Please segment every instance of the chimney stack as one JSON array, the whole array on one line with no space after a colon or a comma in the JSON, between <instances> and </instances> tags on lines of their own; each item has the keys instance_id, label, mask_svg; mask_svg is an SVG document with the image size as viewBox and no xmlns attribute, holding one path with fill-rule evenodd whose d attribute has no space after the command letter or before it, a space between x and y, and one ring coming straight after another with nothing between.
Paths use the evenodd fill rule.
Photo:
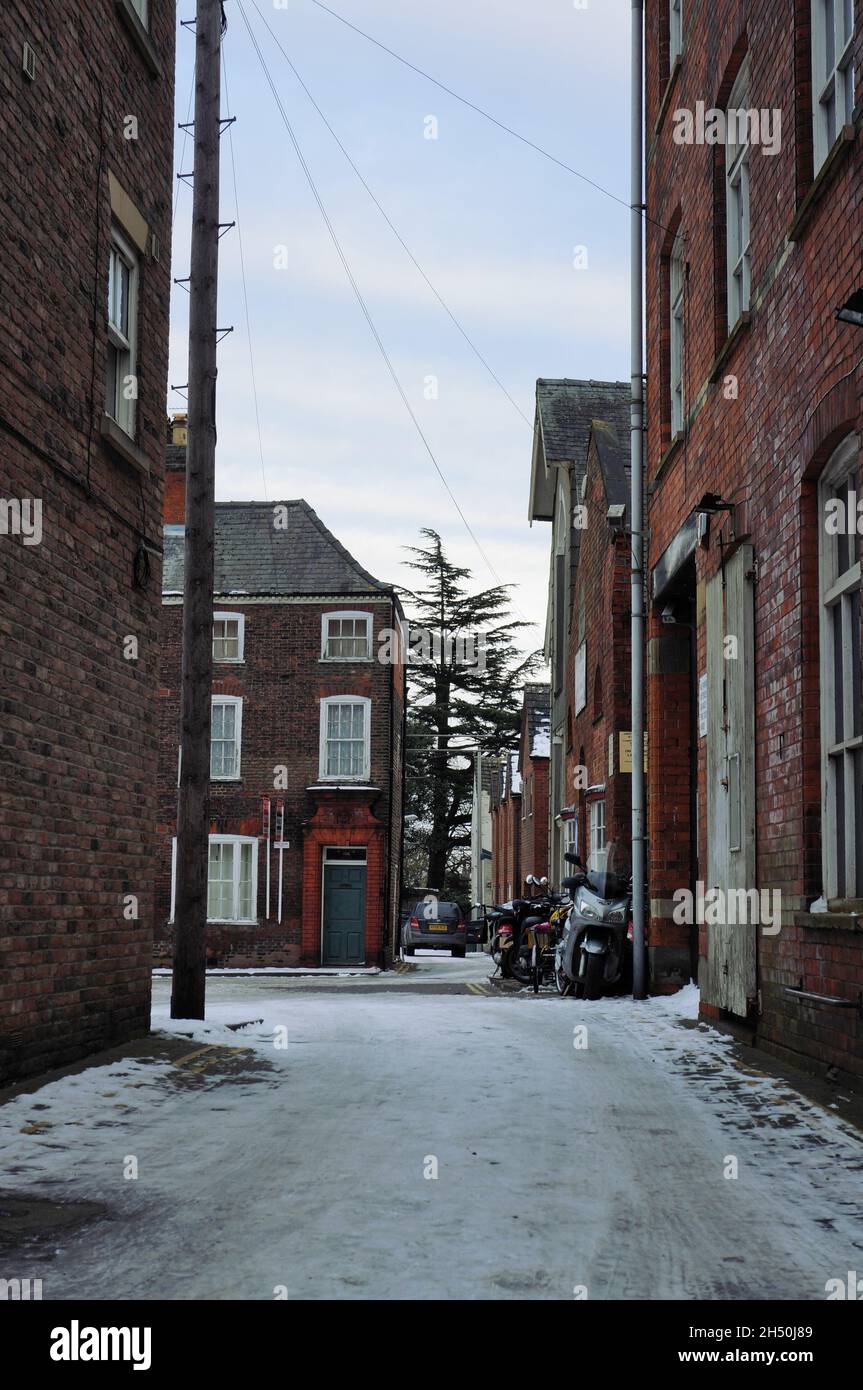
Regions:
<instances>
[{"instance_id":1,"label":"chimney stack","mask_svg":"<svg viewBox=\"0 0 863 1390\"><path fill-rule=\"evenodd\" d=\"M187 415L184 411L173 414L168 423L168 442L166 452L166 463L163 520L164 525L183 525L185 520L186 449L187 443Z\"/></svg>"}]
</instances>

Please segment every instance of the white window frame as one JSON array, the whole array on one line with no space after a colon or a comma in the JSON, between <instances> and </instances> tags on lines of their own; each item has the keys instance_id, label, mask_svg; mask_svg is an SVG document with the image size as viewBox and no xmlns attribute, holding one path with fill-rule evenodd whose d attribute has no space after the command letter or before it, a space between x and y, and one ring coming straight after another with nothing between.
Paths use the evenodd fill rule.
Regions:
<instances>
[{"instance_id":1,"label":"white window frame","mask_svg":"<svg viewBox=\"0 0 863 1390\"><path fill-rule=\"evenodd\" d=\"M373 614L363 610L346 610L322 613L321 636L321 660L334 663L364 662L371 661L372 657L373 623ZM365 620L367 631L367 647L365 656L331 656L328 651L330 638L329 627L333 620Z\"/></svg>"},{"instance_id":2,"label":"white window frame","mask_svg":"<svg viewBox=\"0 0 863 1390\"><path fill-rule=\"evenodd\" d=\"M675 61L683 52L683 0L669 0L669 68L673 67Z\"/></svg>"},{"instance_id":3,"label":"white window frame","mask_svg":"<svg viewBox=\"0 0 863 1390\"><path fill-rule=\"evenodd\" d=\"M229 775L224 774L214 775L212 768L212 738L211 748L210 780L220 782L239 781L241 776L242 730L243 697L229 696L220 694L211 696L211 714L217 704L234 706L236 711L235 716L235 772Z\"/></svg>"},{"instance_id":4,"label":"white window frame","mask_svg":"<svg viewBox=\"0 0 863 1390\"><path fill-rule=\"evenodd\" d=\"M569 853L579 854L579 848L578 844L579 834L578 815L576 814L569 819L563 822L564 832L564 854ZM567 875L572 873L572 866L566 866Z\"/></svg>"},{"instance_id":5,"label":"white window frame","mask_svg":"<svg viewBox=\"0 0 863 1390\"><path fill-rule=\"evenodd\" d=\"M588 867L594 871L601 871L602 866L597 865L597 856L603 854L607 846L606 838L605 797L599 797L588 802Z\"/></svg>"},{"instance_id":6,"label":"white window frame","mask_svg":"<svg viewBox=\"0 0 863 1390\"><path fill-rule=\"evenodd\" d=\"M728 119L727 124L729 135L726 151L725 191L726 195L727 305L728 331L732 330L750 303L750 186L749 182L750 134L749 120ZM727 105L727 113L747 111L749 95L749 68L747 55L735 80ZM740 145L733 143L743 126L744 141Z\"/></svg>"},{"instance_id":7,"label":"white window frame","mask_svg":"<svg viewBox=\"0 0 863 1390\"><path fill-rule=\"evenodd\" d=\"M684 380L685 326L685 274L683 229L676 234L669 259L670 395L670 422L672 439L683 432L685 405Z\"/></svg>"},{"instance_id":8,"label":"white window frame","mask_svg":"<svg viewBox=\"0 0 863 1390\"><path fill-rule=\"evenodd\" d=\"M244 660L244 637L245 615L237 612L213 611L213 623L231 621L236 621L238 625L238 655L234 657L217 657L215 649L216 639L215 628L213 632L213 663L219 665L241 664Z\"/></svg>"},{"instance_id":9,"label":"white window frame","mask_svg":"<svg viewBox=\"0 0 863 1390\"><path fill-rule=\"evenodd\" d=\"M853 433L836 448L819 480L820 686L822 782L822 864L824 897L829 900L863 897L863 864L860 859L861 828L857 821L861 814L854 769L863 757L863 725L860 718L859 609L857 614L858 634L853 633L855 597L862 593L861 562L863 544L856 538L857 560L840 572L839 536L826 533L826 504L835 488L856 469L859 495L861 468L860 440ZM841 633L843 685L841 693L843 736L838 739L836 725L836 643L835 616L838 610ZM844 535L850 549L856 537ZM839 860L840 846L845 850L841 866Z\"/></svg>"},{"instance_id":10,"label":"white window frame","mask_svg":"<svg viewBox=\"0 0 863 1390\"><path fill-rule=\"evenodd\" d=\"M131 244L116 225L112 226L109 261L107 332L108 345L116 354L117 367L112 398L108 398L108 374L106 353L106 414L131 438L135 437L137 399L127 399L124 393L124 384L127 378L137 376L137 327L140 278L138 257ZM128 269L128 320L124 334L122 324L115 321L116 299L114 292L118 282L113 270L115 260L119 260Z\"/></svg>"},{"instance_id":11,"label":"white window frame","mask_svg":"<svg viewBox=\"0 0 863 1390\"><path fill-rule=\"evenodd\" d=\"M230 843L236 847L233 859L233 898L235 912L239 905L241 853L237 850L244 845L251 845L251 899L253 916L246 918L235 916L228 918L216 918L206 917L208 922L236 925L257 925L258 862L257 839L250 836L228 835L209 835L208 840L208 915L209 913L209 846L215 843L224 844ZM170 923L175 921L177 841L175 836L172 840L171 892Z\"/></svg>"},{"instance_id":12,"label":"white window frame","mask_svg":"<svg viewBox=\"0 0 863 1390\"><path fill-rule=\"evenodd\" d=\"M811 27L814 157L814 170L817 174L845 125L851 123L855 99L855 77L853 61L855 26L854 0L812 0Z\"/></svg>"},{"instance_id":13,"label":"white window frame","mask_svg":"<svg viewBox=\"0 0 863 1390\"><path fill-rule=\"evenodd\" d=\"M367 782L370 776L370 744L371 702L370 698L349 694L322 697L320 704L319 777L322 782L339 783L360 783ZM328 712L332 705L362 705L364 712L364 728L363 766L361 772L355 775L328 773L328 740L327 736L328 722Z\"/></svg>"}]
</instances>

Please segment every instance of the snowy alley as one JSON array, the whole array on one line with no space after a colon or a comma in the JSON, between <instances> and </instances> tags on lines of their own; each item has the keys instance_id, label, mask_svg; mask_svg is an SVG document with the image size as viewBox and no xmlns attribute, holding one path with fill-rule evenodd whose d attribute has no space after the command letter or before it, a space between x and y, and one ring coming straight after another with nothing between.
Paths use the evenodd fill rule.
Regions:
<instances>
[{"instance_id":1,"label":"snowy alley","mask_svg":"<svg viewBox=\"0 0 863 1390\"><path fill-rule=\"evenodd\" d=\"M97 1204L95 1214L75 1232L3 1252L18 1277L42 1278L44 1299L450 1299L565 1298L824 1300L827 1282L863 1265L863 1144L858 1130L774 1077L734 1063L729 1038L696 1022L694 986L671 999L575 1001L550 994L501 994L488 986L488 956L420 959L415 971L375 978L314 979L255 976L209 978L207 1025L182 1024L168 1020L169 979L155 980L152 1051L140 1044L134 1059L89 1067L15 1098L0 1108L3 1195ZM175 1033L170 1060L155 1045Z\"/></svg>"}]
</instances>

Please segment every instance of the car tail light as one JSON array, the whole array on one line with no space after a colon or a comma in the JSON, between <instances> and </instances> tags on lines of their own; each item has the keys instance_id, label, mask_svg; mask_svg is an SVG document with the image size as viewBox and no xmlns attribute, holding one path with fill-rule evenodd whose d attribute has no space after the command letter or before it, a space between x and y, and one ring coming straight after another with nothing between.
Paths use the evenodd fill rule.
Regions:
<instances>
[{"instance_id":1,"label":"car tail light","mask_svg":"<svg viewBox=\"0 0 863 1390\"><path fill-rule=\"evenodd\" d=\"M633 941L633 937L634 933L633 928L633 921L630 919L627 926L626 936L628 941Z\"/></svg>"},{"instance_id":2,"label":"car tail light","mask_svg":"<svg viewBox=\"0 0 863 1390\"><path fill-rule=\"evenodd\" d=\"M411 929L420 930L420 924L418 918L414 916L411 916L409 926L410 924Z\"/></svg>"}]
</instances>

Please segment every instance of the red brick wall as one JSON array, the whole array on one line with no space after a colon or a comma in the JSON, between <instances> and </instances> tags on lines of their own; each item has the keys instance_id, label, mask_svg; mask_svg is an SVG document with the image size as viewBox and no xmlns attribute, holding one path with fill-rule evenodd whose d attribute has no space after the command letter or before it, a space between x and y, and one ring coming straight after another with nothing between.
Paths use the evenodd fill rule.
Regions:
<instances>
[{"instance_id":1,"label":"red brick wall","mask_svg":"<svg viewBox=\"0 0 863 1390\"><path fill-rule=\"evenodd\" d=\"M576 767L586 766L588 785L605 784L606 839L627 842L631 836L630 774L620 772L620 732L631 730L630 699L630 558L627 538L614 539L605 517L608 504L603 481L592 446L588 461L585 498L587 525L582 531L577 572L575 576L566 679L567 718L565 755L566 781L565 805L578 805L580 853L587 862L587 797L576 785ZM581 588L584 592L587 678L585 707L576 714L574 682L575 655L578 647L578 607ZM609 776L608 737L614 736L614 772ZM598 687L602 698L597 702Z\"/></svg>"},{"instance_id":2,"label":"red brick wall","mask_svg":"<svg viewBox=\"0 0 863 1390\"><path fill-rule=\"evenodd\" d=\"M0 13L0 68L5 122L0 158L5 223L0 272L0 443L2 497L42 499L42 543L25 547L20 536L0 535L0 644L3 650L3 794L0 806L0 1078L32 1073L145 1031L148 1027L154 877L157 654L161 567L154 557L146 587L133 584L133 559L142 534L158 547L164 447L171 222L175 5L168 0L151 0L151 33L163 67L162 78L151 77L109 0L62 7L9 0ZM109 170L117 177L161 241L161 260L142 260L139 323L138 445L147 457L151 474L142 480L101 445L100 426L104 401L108 256L110 240ZM37 77L31 84L21 71L24 39L37 51ZM139 140L123 139L124 116L139 117ZM138 661L124 659L124 637L138 638ZM126 894L137 897L137 919L123 916Z\"/></svg>"},{"instance_id":3,"label":"red brick wall","mask_svg":"<svg viewBox=\"0 0 863 1390\"><path fill-rule=\"evenodd\" d=\"M861 282L860 228L863 224L863 160L860 131L838 151L833 171L813 189L809 57L809 4L764 0L686 7L684 56L662 115L664 0L651 0L646 9L647 29L647 435L651 564L656 561L707 489L738 503L738 531L748 531L756 554L755 633L757 888L781 888L786 908L781 934L759 938L760 1037L766 1044L861 1072L859 1019L854 1011L804 1004L783 993L803 977L816 992L854 999L863 986L863 960L858 935L793 920L820 888L820 760L818 719L817 520L813 515L813 482L837 441L863 424L860 330L835 321L835 310ZM717 361L726 338L724 240L717 218L724 152L721 147L675 145L671 134L674 109L723 100L743 46L750 50L750 106L782 109L782 146L773 158L754 148L750 162L752 225L752 303L749 322ZM660 869L667 872L658 896L687 883L686 866L661 859L670 838L664 818L673 810L675 749L670 686L648 681L650 718L649 825L652 895ZM668 455L667 302L662 261L677 222L683 227L688 268L686 382L688 429L684 443ZM697 553L698 592L720 563L715 524L711 546ZM706 864L704 740L700 741L700 859ZM863 26L858 3L855 64L859 107L863 66ZM704 625L699 611L698 671L705 669ZM813 200L808 220L791 225L809 195ZM724 387L731 375L738 381L738 398L727 398ZM651 932L670 930L654 919ZM661 633L655 614L650 631Z\"/></svg>"},{"instance_id":4,"label":"red brick wall","mask_svg":"<svg viewBox=\"0 0 863 1390\"><path fill-rule=\"evenodd\" d=\"M549 864L548 843L549 809L549 758L539 756L535 758L530 756L526 727L523 731L521 820L520 831L520 854L521 880L529 873L537 877L547 876ZM530 797L531 811L526 811L529 782L531 786Z\"/></svg>"},{"instance_id":5,"label":"red brick wall","mask_svg":"<svg viewBox=\"0 0 863 1390\"><path fill-rule=\"evenodd\" d=\"M394 627L392 602L370 603L359 594L322 603L313 599L269 604L216 603L216 609L245 613L244 663L215 668L213 692L243 697L240 782L211 782L211 833L261 835L261 798L285 800L285 837L291 848L283 852L283 921L277 923L278 853L271 849L270 920L265 917L265 846L258 848L258 927L211 925L206 930L209 963L230 965L318 963L320 932L320 855L303 855L307 838L317 845L364 844L369 847L366 948L368 964L389 960L396 929L400 889L401 811L401 752L404 668L374 661L336 664L320 661L322 613L349 608L373 613L373 652L377 651L380 630ZM171 865L170 843L175 830L182 606L168 603L162 609L162 672L160 693L159 860L155 953L159 964L170 964L172 948L169 925ZM313 794L306 790L319 782L320 699L341 693L371 698L371 785L379 789L377 796L356 792ZM288 790L274 790L274 769L283 764L288 770ZM325 833L314 813L322 802L328 809ZM389 818L392 779L392 825Z\"/></svg>"},{"instance_id":6,"label":"red brick wall","mask_svg":"<svg viewBox=\"0 0 863 1390\"><path fill-rule=\"evenodd\" d=\"M522 797L518 794L508 796L492 808L493 900L498 904L509 900L513 895L518 896L522 882L521 865L521 829Z\"/></svg>"}]
</instances>

